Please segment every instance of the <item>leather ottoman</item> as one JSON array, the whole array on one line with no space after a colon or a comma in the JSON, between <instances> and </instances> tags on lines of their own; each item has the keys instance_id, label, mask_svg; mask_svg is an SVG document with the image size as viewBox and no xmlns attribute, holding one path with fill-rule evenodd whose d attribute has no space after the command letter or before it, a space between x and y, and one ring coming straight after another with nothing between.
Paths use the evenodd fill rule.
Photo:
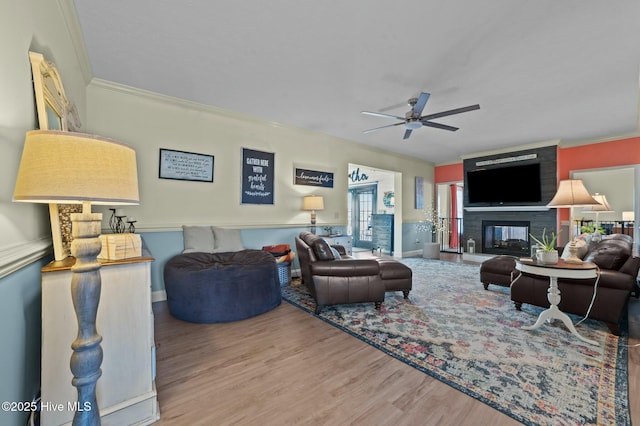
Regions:
<instances>
[{"instance_id":1,"label":"leather ottoman","mask_svg":"<svg viewBox=\"0 0 640 426\"><path fill-rule=\"evenodd\" d=\"M500 255L482 262L480 269L480 279L487 291L489 284L494 284L507 287L510 287L511 283L519 274L515 267L517 257L505 255Z\"/></svg>"},{"instance_id":2,"label":"leather ottoman","mask_svg":"<svg viewBox=\"0 0 640 426\"><path fill-rule=\"evenodd\" d=\"M412 288L412 271L410 268L403 264L394 260L377 259L380 266L380 275L385 287L385 292L396 291L402 291L405 299L408 298L409 293Z\"/></svg>"}]
</instances>

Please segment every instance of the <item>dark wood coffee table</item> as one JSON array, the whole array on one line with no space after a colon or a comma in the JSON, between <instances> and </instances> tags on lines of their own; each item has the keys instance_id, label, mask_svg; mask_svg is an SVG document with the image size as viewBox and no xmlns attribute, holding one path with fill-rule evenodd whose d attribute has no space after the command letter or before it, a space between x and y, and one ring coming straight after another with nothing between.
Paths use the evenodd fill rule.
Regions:
<instances>
[{"instance_id":1,"label":"dark wood coffee table","mask_svg":"<svg viewBox=\"0 0 640 426\"><path fill-rule=\"evenodd\" d=\"M550 283L548 294L548 299L551 306L540 314L535 324L531 326L526 326L520 327L525 330L533 330L539 327L546 321L550 321L554 319L560 319L574 336L587 343L594 345L599 346L598 342L585 338L578 333L568 315L563 312L558 308L561 298L559 289L557 283L558 278L585 279L595 278L597 275L597 267L594 263L586 262L579 264L570 264L561 259L555 264L543 264L538 262L534 259L525 259L521 258L516 261L516 269L522 272L549 277Z\"/></svg>"}]
</instances>

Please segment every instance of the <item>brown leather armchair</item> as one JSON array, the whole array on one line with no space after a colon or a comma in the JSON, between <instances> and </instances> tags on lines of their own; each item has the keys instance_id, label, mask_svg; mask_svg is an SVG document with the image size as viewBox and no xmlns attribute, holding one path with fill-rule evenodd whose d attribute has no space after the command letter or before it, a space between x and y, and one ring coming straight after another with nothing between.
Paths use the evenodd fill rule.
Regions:
<instances>
[{"instance_id":1,"label":"brown leather armchair","mask_svg":"<svg viewBox=\"0 0 640 426\"><path fill-rule=\"evenodd\" d=\"M619 325L625 311L630 294L637 290L637 279L640 266L640 258L632 255L633 240L628 235L616 234L606 237L600 242L591 246L583 260L595 263L599 268L599 276L596 292L596 296L588 318L605 322L612 334L619 335L620 331ZM594 295L595 279L558 279L558 285L561 294L560 311L585 316ZM511 298L518 310L524 302L541 307L549 307L547 296L549 278L524 273L511 284Z\"/></svg>"},{"instance_id":2,"label":"brown leather armchair","mask_svg":"<svg viewBox=\"0 0 640 426\"><path fill-rule=\"evenodd\" d=\"M333 246L334 251L324 239L310 232L302 232L295 239L298 257L301 269L302 282L310 291L316 302L315 313L319 313L325 305L356 303L374 302L376 310L380 308L385 296L385 286L380 275L380 264L374 259L354 259L348 256L342 246Z\"/></svg>"}]
</instances>

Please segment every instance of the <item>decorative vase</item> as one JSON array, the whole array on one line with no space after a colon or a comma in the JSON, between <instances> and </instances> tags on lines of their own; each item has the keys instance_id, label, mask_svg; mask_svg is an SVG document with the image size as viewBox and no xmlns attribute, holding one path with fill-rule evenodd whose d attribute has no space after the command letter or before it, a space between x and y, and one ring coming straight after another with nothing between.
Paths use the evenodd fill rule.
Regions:
<instances>
[{"instance_id":1,"label":"decorative vase","mask_svg":"<svg viewBox=\"0 0 640 426\"><path fill-rule=\"evenodd\" d=\"M538 250L536 253L537 260L539 263L546 264L554 264L558 263L559 256L558 255L558 251L556 250L547 251L543 250Z\"/></svg>"}]
</instances>

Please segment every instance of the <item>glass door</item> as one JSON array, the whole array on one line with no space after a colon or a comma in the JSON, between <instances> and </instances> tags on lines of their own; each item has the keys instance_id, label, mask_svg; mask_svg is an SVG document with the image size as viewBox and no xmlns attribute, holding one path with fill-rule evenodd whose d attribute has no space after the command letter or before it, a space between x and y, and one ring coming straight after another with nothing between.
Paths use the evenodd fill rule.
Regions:
<instances>
[{"instance_id":1,"label":"glass door","mask_svg":"<svg viewBox=\"0 0 640 426\"><path fill-rule=\"evenodd\" d=\"M372 238L371 215L376 213L377 185L367 185L363 186L353 187L349 189L349 201L348 205L349 225L351 232L353 243L353 247L369 249L372 249Z\"/></svg>"}]
</instances>

